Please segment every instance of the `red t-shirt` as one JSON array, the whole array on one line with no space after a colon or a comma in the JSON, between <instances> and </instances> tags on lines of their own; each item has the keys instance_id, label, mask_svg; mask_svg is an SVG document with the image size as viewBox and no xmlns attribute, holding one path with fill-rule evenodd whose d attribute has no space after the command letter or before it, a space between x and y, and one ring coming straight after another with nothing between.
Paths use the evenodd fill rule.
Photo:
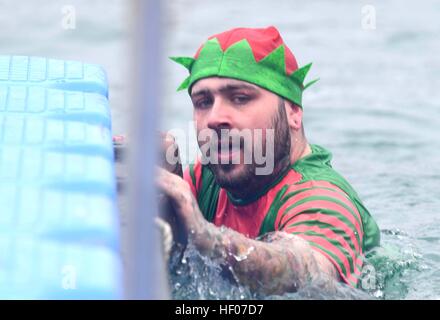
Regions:
<instances>
[{"instance_id":1,"label":"red t-shirt","mask_svg":"<svg viewBox=\"0 0 440 320\"><path fill-rule=\"evenodd\" d=\"M308 241L312 248L326 256L335 266L344 282L356 287L362 268L364 251L379 243L379 229L367 210L346 180L333 170L330 163L331 155L328 151L318 145L311 145L312 153L296 162L273 183L250 199L236 199L224 189L219 187L211 170L197 162L185 171L184 178L189 184L194 195L205 218L217 226L226 226L251 238L255 238L274 231L282 231L297 235Z\"/></svg>"}]
</instances>

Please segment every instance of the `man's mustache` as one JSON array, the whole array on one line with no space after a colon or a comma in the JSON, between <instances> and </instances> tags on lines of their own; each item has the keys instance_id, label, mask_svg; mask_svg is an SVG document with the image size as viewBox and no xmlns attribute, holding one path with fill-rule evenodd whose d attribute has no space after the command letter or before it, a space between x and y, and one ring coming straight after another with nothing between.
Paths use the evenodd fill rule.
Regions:
<instances>
[{"instance_id":1,"label":"man's mustache","mask_svg":"<svg viewBox=\"0 0 440 320\"><path fill-rule=\"evenodd\" d=\"M222 139L218 139L217 136L214 135L208 138L208 142L210 149L215 150L221 151L222 150L241 150L245 149L245 146L248 145L252 146L252 140L247 142L244 137L237 136L233 136L223 137Z\"/></svg>"},{"instance_id":2,"label":"man's mustache","mask_svg":"<svg viewBox=\"0 0 440 320\"><path fill-rule=\"evenodd\" d=\"M250 135L243 135L242 131L238 131L237 129L230 130L226 129L211 129L211 133L205 141L207 143L209 143L209 146L214 149L216 148L231 149L244 149L246 145L252 146L254 138L252 134Z\"/></svg>"}]
</instances>

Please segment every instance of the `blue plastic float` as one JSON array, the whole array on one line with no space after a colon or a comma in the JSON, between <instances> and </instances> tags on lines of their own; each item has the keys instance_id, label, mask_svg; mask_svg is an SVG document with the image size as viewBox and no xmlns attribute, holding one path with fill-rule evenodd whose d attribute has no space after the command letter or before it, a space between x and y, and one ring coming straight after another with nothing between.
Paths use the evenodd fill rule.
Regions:
<instances>
[{"instance_id":1,"label":"blue plastic float","mask_svg":"<svg viewBox=\"0 0 440 320\"><path fill-rule=\"evenodd\" d=\"M119 247L119 226L116 202L116 188L110 116L108 101L108 87L104 70L100 66L78 62L19 56L0 56L0 299L118 299L122 297L122 274Z\"/></svg>"}]
</instances>

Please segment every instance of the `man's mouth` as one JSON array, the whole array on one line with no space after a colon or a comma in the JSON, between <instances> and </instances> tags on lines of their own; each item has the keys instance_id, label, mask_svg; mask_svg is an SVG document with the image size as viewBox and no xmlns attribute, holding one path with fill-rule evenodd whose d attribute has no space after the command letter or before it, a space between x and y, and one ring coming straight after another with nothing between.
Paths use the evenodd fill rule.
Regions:
<instances>
[{"instance_id":1,"label":"man's mouth","mask_svg":"<svg viewBox=\"0 0 440 320\"><path fill-rule=\"evenodd\" d=\"M228 143L223 143L225 144L219 143L218 145L217 152L217 156L219 164L227 164L238 163L240 159L240 153L241 149L240 145L232 144L231 141L228 145ZM238 159L234 161L233 162L234 159Z\"/></svg>"}]
</instances>

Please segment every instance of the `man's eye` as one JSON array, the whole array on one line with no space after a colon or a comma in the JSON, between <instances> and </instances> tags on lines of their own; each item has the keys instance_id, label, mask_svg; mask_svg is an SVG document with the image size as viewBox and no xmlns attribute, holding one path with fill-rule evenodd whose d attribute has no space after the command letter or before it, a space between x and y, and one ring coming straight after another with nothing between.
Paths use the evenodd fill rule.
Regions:
<instances>
[{"instance_id":1,"label":"man's eye","mask_svg":"<svg viewBox=\"0 0 440 320\"><path fill-rule=\"evenodd\" d=\"M247 103L250 99L250 97L245 95L236 95L234 96L233 96L231 100L232 100L233 103L238 104L243 104Z\"/></svg>"},{"instance_id":2,"label":"man's eye","mask_svg":"<svg viewBox=\"0 0 440 320\"><path fill-rule=\"evenodd\" d=\"M202 109L210 107L212 103L211 99L202 99L200 100L199 100L194 103L194 107L200 109Z\"/></svg>"}]
</instances>

